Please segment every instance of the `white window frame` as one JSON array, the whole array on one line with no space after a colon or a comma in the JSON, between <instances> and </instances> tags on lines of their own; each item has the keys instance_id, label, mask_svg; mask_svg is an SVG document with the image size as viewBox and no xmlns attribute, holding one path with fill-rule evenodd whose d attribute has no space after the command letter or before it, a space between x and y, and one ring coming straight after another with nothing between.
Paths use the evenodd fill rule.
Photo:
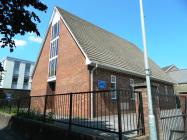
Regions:
<instances>
[{"instance_id":1,"label":"white window frame","mask_svg":"<svg viewBox=\"0 0 187 140\"><path fill-rule=\"evenodd\" d=\"M59 56L56 56L51 59L50 60L48 66L48 81L50 81L56 80L56 75L51 76L49 75L50 69L50 62L56 59L56 63L54 65L54 71L56 71L57 63L57 57ZM52 80L52 79L53 79L54 80Z\"/></svg>"},{"instance_id":2,"label":"white window frame","mask_svg":"<svg viewBox=\"0 0 187 140\"><path fill-rule=\"evenodd\" d=\"M168 86L164 85L166 86L164 86L166 95L168 95Z\"/></svg>"},{"instance_id":3,"label":"white window frame","mask_svg":"<svg viewBox=\"0 0 187 140\"><path fill-rule=\"evenodd\" d=\"M50 66L50 62L51 62L56 59L56 63L54 65L54 71L56 71L57 65L58 52L59 47L58 49L59 46L59 41L58 43L59 39L60 27L60 23L58 20L56 23L52 25L51 35L50 48L49 56L48 71L48 80L46 81L52 81L56 80L56 74L52 76L49 75L50 71L51 71ZM56 48L57 50L54 51L57 51L56 53L57 54L51 57L51 51L53 51L55 50L52 50L52 43L54 42L57 41L57 45ZM54 38L53 37L53 29L54 25L56 25L57 23L57 31L58 35Z\"/></svg>"},{"instance_id":4,"label":"white window frame","mask_svg":"<svg viewBox=\"0 0 187 140\"><path fill-rule=\"evenodd\" d=\"M134 86L134 79L129 79L130 86L132 90L131 100L132 98L134 100L135 99Z\"/></svg>"},{"instance_id":5,"label":"white window frame","mask_svg":"<svg viewBox=\"0 0 187 140\"><path fill-rule=\"evenodd\" d=\"M156 91L158 95L160 92L159 87L160 85L158 83Z\"/></svg>"},{"instance_id":6,"label":"white window frame","mask_svg":"<svg viewBox=\"0 0 187 140\"><path fill-rule=\"evenodd\" d=\"M114 88L111 90L115 90L116 91L112 91L111 94L111 99L117 99L116 85L116 75L111 75L110 83L113 84L114 84ZM113 81L113 79L114 79L114 80Z\"/></svg>"},{"instance_id":7,"label":"white window frame","mask_svg":"<svg viewBox=\"0 0 187 140\"><path fill-rule=\"evenodd\" d=\"M59 36L60 30L60 22L58 21L52 25L51 32L51 41L55 39L55 38ZM54 38L53 37L53 29L56 24L57 24L57 31L58 35Z\"/></svg>"},{"instance_id":8,"label":"white window frame","mask_svg":"<svg viewBox=\"0 0 187 140\"><path fill-rule=\"evenodd\" d=\"M166 100L168 103L168 96L167 98L168 94L168 86L166 84L164 87L165 90Z\"/></svg>"}]
</instances>

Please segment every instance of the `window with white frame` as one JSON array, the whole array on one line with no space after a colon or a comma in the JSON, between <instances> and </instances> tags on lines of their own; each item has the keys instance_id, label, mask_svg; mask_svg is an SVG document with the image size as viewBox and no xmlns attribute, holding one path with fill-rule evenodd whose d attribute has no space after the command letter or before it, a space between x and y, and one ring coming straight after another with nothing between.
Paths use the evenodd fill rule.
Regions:
<instances>
[{"instance_id":1,"label":"window with white frame","mask_svg":"<svg viewBox=\"0 0 187 140\"><path fill-rule=\"evenodd\" d=\"M54 78L56 75L57 57L58 57L58 48L59 32L59 22L55 23L52 27L51 35L52 37L51 36L50 49L50 55L49 53L50 57L49 60L48 73L48 77L50 78Z\"/></svg>"},{"instance_id":2,"label":"window with white frame","mask_svg":"<svg viewBox=\"0 0 187 140\"><path fill-rule=\"evenodd\" d=\"M52 40L56 38L59 34L59 22L55 23L52 27L52 35L51 33L52 37Z\"/></svg>"},{"instance_id":3,"label":"window with white frame","mask_svg":"<svg viewBox=\"0 0 187 140\"><path fill-rule=\"evenodd\" d=\"M165 86L165 94L168 95L168 88L169 87Z\"/></svg>"},{"instance_id":4,"label":"window with white frame","mask_svg":"<svg viewBox=\"0 0 187 140\"><path fill-rule=\"evenodd\" d=\"M156 89L156 93L159 94L160 93L159 86L161 85L158 84Z\"/></svg>"},{"instance_id":5,"label":"window with white frame","mask_svg":"<svg viewBox=\"0 0 187 140\"><path fill-rule=\"evenodd\" d=\"M168 103L168 96L167 98L168 92L168 87L166 86L164 86L165 88L166 100Z\"/></svg>"},{"instance_id":6,"label":"window with white frame","mask_svg":"<svg viewBox=\"0 0 187 140\"><path fill-rule=\"evenodd\" d=\"M55 57L56 55L57 57L58 51L58 39L53 40L55 41L51 41L50 48L50 59Z\"/></svg>"},{"instance_id":7,"label":"window with white frame","mask_svg":"<svg viewBox=\"0 0 187 140\"><path fill-rule=\"evenodd\" d=\"M116 76L115 75L111 75L111 82L110 80L111 84L111 90L115 90L113 91L111 91L111 99L117 99L116 85Z\"/></svg>"},{"instance_id":8,"label":"window with white frame","mask_svg":"<svg viewBox=\"0 0 187 140\"><path fill-rule=\"evenodd\" d=\"M134 86L134 79L130 79L129 81L130 85L131 95L131 99L135 99Z\"/></svg>"}]
</instances>

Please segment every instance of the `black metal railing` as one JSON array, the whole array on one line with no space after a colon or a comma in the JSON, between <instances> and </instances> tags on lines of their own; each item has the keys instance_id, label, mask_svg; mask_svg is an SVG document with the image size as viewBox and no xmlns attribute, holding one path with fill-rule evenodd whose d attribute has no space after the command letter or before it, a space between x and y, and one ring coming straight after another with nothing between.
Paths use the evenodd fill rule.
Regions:
<instances>
[{"instance_id":1,"label":"black metal railing","mask_svg":"<svg viewBox=\"0 0 187 140\"><path fill-rule=\"evenodd\" d=\"M159 114L161 123L161 127L163 134L162 138L163 140L182 139L186 139L185 136L186 131L187 115L187 96L183 96L170 94L166 95L167 94L158 94L154 96L155 102L159 111Z\"/></svg>"},{"instance_id":2,"label":"black metal railing","mask_svg":"<svg viewBox=\"0 0 187 140\"><path fill-rule=\"evenodd\" d=\"M66 124L70 130L72 126L78 126L86 128L89 128L102 131L114 133L119 135L119 139L122 139L122 137L133 137L145 134L144 133L144 128L143 111L141 93L137 93L127 90L123 90L111 91L108 90L106 91L80 92L76 93L58 94L38 96L34 96L27 98L21 98L17 105L18 109L17 110L17 116L28 117L34 119L41 120L47 122L47 121L59 124ZM111 94L116 93L116 98Z\"/></svg>"}]
</instances>

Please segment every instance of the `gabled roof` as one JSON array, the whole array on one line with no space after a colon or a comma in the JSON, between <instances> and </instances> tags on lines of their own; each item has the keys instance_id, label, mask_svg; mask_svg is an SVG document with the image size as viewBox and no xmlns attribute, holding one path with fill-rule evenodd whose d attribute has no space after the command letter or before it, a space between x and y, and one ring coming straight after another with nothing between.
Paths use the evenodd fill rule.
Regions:
<instances>
[{"instance_id":1,"label":"gabled roof","mask_svg":"<svg viewBox=\"0 0 187 140\"><path fill-rule=\"evenodd\" d=\"M101 65L104 65L110 67L116 68L136 75L143 76L145 75L144 60L143 52L133 44L128 41L121 38L113 34L82 19L58 7L56 9L58 10L61 15L62 18L66 25L72 33L79 45L91 62ZM151 68L152 76L152 78L166 82L168 82L173 83L173 82L167 74L156 64L150 59L149 60L149 64Z\"/></svg>"},{"instance_id":2,"label":"gabled roof","mask_svg":"<svg viewBox=\"0 0 187 140\"><path fill-rule=\"evenodd\" d=\"M174 65L168 65L170 66L166 66L161 69L166 72L166 73L172 71L178 70L178 68Z\"/></svg>"}]
</instances>

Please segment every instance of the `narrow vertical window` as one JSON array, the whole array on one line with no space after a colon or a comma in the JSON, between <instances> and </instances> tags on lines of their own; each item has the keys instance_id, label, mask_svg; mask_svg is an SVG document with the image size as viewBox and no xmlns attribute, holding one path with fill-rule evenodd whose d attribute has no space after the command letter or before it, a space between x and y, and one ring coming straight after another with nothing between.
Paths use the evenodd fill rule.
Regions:
<instances>
[{"instance_id":1,"label":"narrow vertical window","mask_svg":"<svg viewBox=\"0 0 187 140\"><path fill-rule=\"evenodd\" d=\"M166 102L168 102L168 87L166 86L164 86L165 90Z\"/></svg>"},{"instance_id":2,"label":"narrow vertical window","mask_svg":"<svg viewBox=\"0 0 187 140\"><path fill-rule=\"evenodd\" d=\"M169 87L165 86L165 91L166 97L168 94L168 88Z\"/></svg>"},{"instance_id":3,"label":"narrow vertical window","mask_svg":"<svg viewBox=\"0 0 187 140\"><path fill-rule=\"evenodd\" d=\"M52 27L51 36L50 48L49 59L48 74L48 78L55 78L56 74L57 59L58 55L58 48L59 32L59 22L55 23Z\"/></svg>"},{"instance_id":4,"label":"narrow vertical window","mask_svg":"<svg viewBox=\"0 0 187 140\"><path fill-rule=\"evenodd\" d=\"M111 82L110 80L111 84L111 91L112 89L111 94L111 99L117 99L116 85L116 76L115 75L111 75Z\"/></svg>"},{"instance_id":5,"label":"narrow vertical window","mask_svg":"<svg viewBox=\"0 0 187 140\"><path fill-rule=\"evenodd\" d=\"M130 79L129 81L130 87L131 92L130 90L131 93L131 99L135 99L134 86L134 79Z\"/></svg>"}]
</instances>

